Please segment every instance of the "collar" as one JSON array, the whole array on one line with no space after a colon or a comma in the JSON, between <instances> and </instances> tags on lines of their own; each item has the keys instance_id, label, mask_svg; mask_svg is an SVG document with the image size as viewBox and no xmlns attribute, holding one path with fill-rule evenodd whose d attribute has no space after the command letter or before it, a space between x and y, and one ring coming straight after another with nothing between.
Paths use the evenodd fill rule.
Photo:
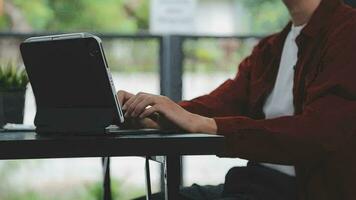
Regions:
<instances>
[{"instance_id":1,"label":"collar","mask_svg":"<svg viewBox=\"0 0 356 200\"><path fill-rule=\"evenodd\" d=\"M342 4L342 0L322 0L320 4L305 27L302 30L300 35L312 37L318 36L316 35L325 28L327 27L331 20L330 19L333 15L335 10ZM289 22L281 32L277 34L275 38L271 41L272 45L272 52L277 55L281 54L281 52L283 48L284 42L287 36L290 31L292 26L292 22Z\"/></svg>"},{"instance_id":2,"label":"collar","mask_svg":"<svg viewBox=\"0 0 356 200\"><path fill-rule=\"evenodd\" d=\"M287 36L290 31L292 26L292 22L289 22L280 33L279 33L270 41L271 49L272 53L275 55L281 55L283 49L284 43L285 40Z\"/></svg>"},{"instance_id":3,"label":"collar","mask_svg":"<svg viewBox=\"0 0 356 200\"><path fill-rule=\"evenodd\" d=\"M331 19L334 14L336 9L342 4L342 0L322 0L322 1L303 30L302 29L302 34L310 37L314 37L321 31L328 26L331 21L330 19Z\"/></svg>"}]
</instances>

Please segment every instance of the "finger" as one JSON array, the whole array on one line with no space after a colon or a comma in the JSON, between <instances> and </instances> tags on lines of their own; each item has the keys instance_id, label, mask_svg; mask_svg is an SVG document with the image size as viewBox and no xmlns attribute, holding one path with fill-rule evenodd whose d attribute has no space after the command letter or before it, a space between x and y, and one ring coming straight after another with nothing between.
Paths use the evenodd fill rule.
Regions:
<instances>
[{"instance_id":1,"label":"finger","mask_svg":"<svg viewBox=\"0 0 356 200\"><path fill-rule=\"evenodd\" d=\"M122 108L124 112L124 117L129 117L130 116L128 110L128 109L133 101L136 100L134 99L138 97L134 96L132 97L126 102Z\"/></svg>"},{"instance_id":2,"label":"finger","mask_svg":"<svg viewBox=\"0 0 356 200\"><path fill-rule=\"evenodd\" d=\"M117 93L117 98L120 104L120 105L124 105L128 99L129 99L134 95L130 93L123 90L119 90Z\"/></svg>"},{"instance_id":3,"label":"finger","mask_svg":"<svg viewBox=\"0 0 356 200\"><path fill-rule=\"evenodd\" d=\"M146 110L142 112L139 117L141 118L145 118L159 111L157 107L158 106L151 106L150 108L144 109Z\"/></svg>"},{"instance_id":4,"label":"finger","mask_svg":"<svg viewBox=\"0 0 356 200\"><path fill-rule=\"evenodd\" d=\"M130 106L135 100L137 97L137 95L134 95L126 101L123 106L122 109L127 111Z\"/></svg>"},{"instance_id":5,"label":"finger","mask_svg":"<svg viewBox=\"0 0 356 200\"><path fill-rule=\"evenodd\" d=\"M147 94L142 93L137 93L139 94L135 95L135 98L131 101L129 105L127 105L127 108L126 113L128 116L132 116L132 113L135 109L137 104L141 102L142 100L146 98Z\"/></svg>"},{"instance_id":6,"label":"finger","mask_svg":"<svg viewBox=\"0 0 356 200\"><path fill-rule=\"evenodd\" d=\"M144 119L139 120L139 124L140 122L141 127L145 128L160 129L160 127L158 123L148 118L144 118Z\"/></svg>"},{"instance_id":7,"label":"finger","mask_svg":"<svg viewBox=\"0 0 356 200\"><path fill-rule=\"evenodd\" d=\"M134 109L131 115L132 117L136 117L140 115L141 113L145 111L145 109L149 106L153 106L155 102L154 97L150 96L146 96L146 97L141 100L142 99L138 99L137 104L136 104Z\"/></svg>"},{"instance_id":8,"label":"finger","mask_svg":"<svg viewBox=\"0 0 356 200\"><path fill-rule=\"evenodd\" d=\"M117 92L117 98L120 103L124 103L124 101L125 93L127 92L120 90Z\"/></svg>"}]
</instances>

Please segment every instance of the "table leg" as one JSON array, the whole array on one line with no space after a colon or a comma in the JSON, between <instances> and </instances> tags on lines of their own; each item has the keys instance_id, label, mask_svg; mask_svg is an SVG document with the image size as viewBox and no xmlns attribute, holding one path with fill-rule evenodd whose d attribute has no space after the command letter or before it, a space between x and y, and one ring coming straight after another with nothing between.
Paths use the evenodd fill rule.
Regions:
<instances>
[{"instance_id":1,"label":"table leg","mask_svg":"<svg viewBox=\"0 0 356 200\"><path fill-rule=\"evenodd\" d=\"M179 199L179 192L181 184L181 171L180 160L181 160L179 155L176 155L172 156L166 156L165 165L165 170L164 174L165 178L165 199L168 200L175 200Z\"/></svg>"},{"instance_id":2,"label":"table leg","mask_svg":"<svg viewBox=\"0 0 356 200\"><path fill-rule=\"evenodd\" d=\"M104 157L102 158L103 174L103 200L112 200L111 191L111 186L110 169L110 157Z\"/></svg>"},{"instance_id":3,"label":"table leg","mask_svg":"<svg viewBox=\"0 0 356 200\"><path fill-rule=\"evenodd\" d=\"M151 186L150 169L149 156L146 156L145 163L145 168L146 184L146 200L151 200L152 197L150 196L152 195Z\"/></svg>"}]
</instances>

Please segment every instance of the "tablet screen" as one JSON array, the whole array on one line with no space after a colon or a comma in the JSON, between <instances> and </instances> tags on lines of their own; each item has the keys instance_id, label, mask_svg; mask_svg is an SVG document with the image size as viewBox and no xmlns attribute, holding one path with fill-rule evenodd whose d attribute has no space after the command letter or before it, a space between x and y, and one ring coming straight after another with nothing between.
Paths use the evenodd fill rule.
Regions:
<instances>
[{"instance_id":1,"label":"tablet screen","mask_svg":"<svg viewBox=\"0 0 356 200\"><path fill-rule=\"evenodd\" d=\"M108 80L106 72L105 65L100 52L96 53L91 52L95 43L88 37L83 39L78 39L51 41L41 42L25 43L22 47L23 57L30 80L35 94L40 92L40 95L36 95L36 101L40 106L73 107L110 107L115 105L112 98L112 92Z\"/></svg>"},{"instance_id":2,"label":"tablet screen","mask_svg":"<svg viewBox=\"0 0 356 200\"><path fill-rule=\"evenodd\" d=\"M94 38L76 38L78 39L57 40L33 42L26 42L21 45L21 52L26 68L35 96L38 109L45 108L110 108L115 114L116 103L107 73L106 66L99 44Z\"/></svg>"}]
</instances>

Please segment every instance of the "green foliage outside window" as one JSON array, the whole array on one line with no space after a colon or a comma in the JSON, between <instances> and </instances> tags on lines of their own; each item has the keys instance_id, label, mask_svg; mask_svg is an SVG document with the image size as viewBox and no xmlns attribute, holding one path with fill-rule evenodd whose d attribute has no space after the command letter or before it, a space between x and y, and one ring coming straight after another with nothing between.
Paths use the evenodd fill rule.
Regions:
<instances>
[{"instance_id":1,"label":"green foliage outside window","mask_svg":"<svg viewBox=\"0 0 356 200\"><path fill-rule=\"evenodd\" d=\"M56 32L79 31L106 32L119 32L132 33L143 30L147 30L148 27L149 1L143 0L134 1L126 0L72 0L68 1L58 0L5 0L5 3L13 5L15 11L20 13L24 18L33 31L52 31ZM11 22L8 16L6 15L0 17L0 30L5 31L11 29Z\"/></svg>"},{"instance_id":2,"label":"green foliage outside window","mask_svg":"<svg viewBox=\"0 0 356 200\"><path fill-rule=\"evenodd\" d=\"M250 14L251 20L250 29L251 33L264 34L268 34L280 31L287 23L290 18L287 10L281 0L240 0L249 11L249 16Z\"/></svg>"},{"instance_id":3,"label":"green foliage outside window","mask_svg":"<svg viewBox=\"0 0 356 200\"><path fill-rule=\"evenodd\" d=\"M53 32L80 31L109 32L128 33L134 33L148 30L149 22L149 0L54 0L4 0L5 3L13 5L15 11L22 15L32 30L39 31L55 31ZM286 10L281 0L235 0L240 2L249 11L245 12L250 15L250 33L269 33L277 31L286 24L289 18ZM0 31L10 30L11 26L11 20L7 14L0 16Z\"/></svg>"}]
</instances>

